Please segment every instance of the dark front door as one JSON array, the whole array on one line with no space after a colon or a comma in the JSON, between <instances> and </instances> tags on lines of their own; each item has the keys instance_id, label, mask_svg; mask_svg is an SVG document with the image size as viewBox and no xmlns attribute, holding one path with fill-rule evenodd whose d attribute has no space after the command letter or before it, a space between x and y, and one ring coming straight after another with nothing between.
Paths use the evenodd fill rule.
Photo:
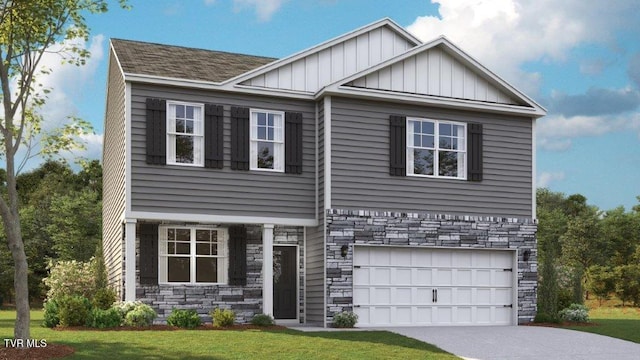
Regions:
<instances>
[{"instance_id":1,"label":"dark front door","mask_svg":"<svg viewBox=\"0 0 640 360\"><path fill-rule=\"evenodd\" d=\"M274 246L273 251L273 283L274 319L296 319L297 301L297 246Z\"/></svg>"}]
</instances>

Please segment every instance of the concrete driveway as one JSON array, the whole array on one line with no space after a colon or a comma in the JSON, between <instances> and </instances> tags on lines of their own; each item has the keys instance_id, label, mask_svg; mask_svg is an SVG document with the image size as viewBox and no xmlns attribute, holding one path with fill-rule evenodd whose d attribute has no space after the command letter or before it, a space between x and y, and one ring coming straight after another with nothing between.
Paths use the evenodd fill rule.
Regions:
<instances>
[{"instance_id":1,"label":"concrete driveway","mask_svg":"<svg viewBox=\"0 0 640 360\"><path fill-rule=\"evenodd\" d=\"M495 360L537 360L542 359L573 360L582 359L599 360L640 360L640 344L599 335L563 329L532 326L497 326L495 327L388 327L379 329L393 332L433 344L449 352L466 359Z\"/></svg>"}]
</instances>

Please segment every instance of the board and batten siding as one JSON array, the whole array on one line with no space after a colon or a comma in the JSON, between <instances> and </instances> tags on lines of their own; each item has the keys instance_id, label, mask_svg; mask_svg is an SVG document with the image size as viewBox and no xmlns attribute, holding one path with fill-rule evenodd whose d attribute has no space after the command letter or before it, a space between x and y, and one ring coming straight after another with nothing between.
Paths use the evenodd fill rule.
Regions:
<instances>
[{"instance_id":1,"label":"board and batten siding","mask_svg":"<svg viewBox=\"0 0 640 360\"><path fill-rule=\"evenodd\" d=\"M332 169L331 190L332 208L406 212L530 218L532 214L532 122L530 118L471 112L448 110L412 105L402 105L332 97ZM479 182L461 180L389 175L389 114L445 120L479 123L483 124L483 180Z\"/></svg>"},{"instance_id":2,"label":"board and batten siding","mask_svg":"<svg viewBox=\"0 0 640 360\"><path fill-rule=\"evenodd\" d=\"M104 176L103 183L103 204L102 213L103 235L103 249L105 264L108 270L108 283L122 295L123 277L123 227L122 220L125 212L126 184L126 161L125 157L126 141L125 127L126 111L125 95L126 89L125 82L115 58L112 53L109 61L108 80L109 86L107 90L104 132L104 142L102 159Z\"/></svg>"},{"instance_id":3,"label":"board and batten siding","mask_svg":"<svg viewBox=\"0 0 640 360\"><path fill-rule=\"evenodd\" d=\"M516 101L496 86L478 74L478 71L466 66L438 47L434 47L359 78L347 84L349 86L390 91L419 94L506 104L518 104Z\"/></svg>"},{"instance_id":4,"label":"board and batten siding","mask_svg":"<svg viewBox=\"0 0 640 360\"><path fill-rule=\"evenodd\" d=\"M387 26L382 26L319 51L313 53L243 82L243 85L299 91L314 93L325 86L389 59L404 52L415 45Z\"/></svg>"},{"instance_id":5,"label":"board and batten siding","mask_svg":"<svg viewBox=\"0 0 640 360\"><path fill-rule=\"evenodd\" d=\"M137 84L132 85L132 162L131 197L132 211L214 215L272 217L307 219L315 219L315 103L244 95ZM148 165L145 160L145 100L151 98L222 105L224 109L224 169L214 169L175 165ZM232 105L260 109L300 112L303 116L303 174L290 174L275 172L230 170L231 137L230 112Z\"/></svg>"}]
</instances>

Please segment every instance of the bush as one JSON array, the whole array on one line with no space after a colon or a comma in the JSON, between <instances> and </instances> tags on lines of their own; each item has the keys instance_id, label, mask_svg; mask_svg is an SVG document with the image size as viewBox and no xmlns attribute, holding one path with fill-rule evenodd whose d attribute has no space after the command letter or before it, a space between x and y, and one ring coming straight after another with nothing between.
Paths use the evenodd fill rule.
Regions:
<instances>
[{"instance_id":1,"label":"bush","mask_svg":"<svg viewBox=\"0 0 640 360\"><path fill-rule=\"evenodd\" d=\"M537 313L534 319L534 322L539 323L559 323L559 319L555 316L545 313Z\"/></svg>"},{"instance_id":2,"label":"bush","mask_svg":"<svg viewBox=\"0 0 640 360\"><path fill-rule=\"evenodd\" d=\"M59 314L59 307L57 302L54 298L44 303L44 319L43 326L50 328L56 327L60 323Z\"/></svg>"},{"instance_id":3,"label":"bush","mask_svg":"<svg viewBox=\"0 0 640 360\"><path fill-rule=\"evenodd\" d=\"M564 309L560 311L559 315L562 320L572 322L589 322L588 309L585 305L573 303L569 307Z\"/></svg>"},{"instance_id":4,"label":"bush","mask_svg":"<svg viewBox=\"0 0 640 360\"><path fill-rule=\"evenodd\" d=\"M93 307L104 310L110 309L115 302L117 297L116 293L113 289L109 288L101 288L95 291L92 301Z\"/></svg>"},{"instance_id":5,"label":"bush","mask_svg":"<svg viewBox=\"0 0 640 360\"><path fill-rule=\"evenodd\" d=\"M105 328L111 328L120 326L122 322L122 318L120 313L117 308L112 307L106 310L98 308L95 308L91 311L90 316L88 323L89 328L90 327L102 329Z\"/></svg>"},{"instance_id":6,"label":"bush","mask_svg":"<svg viewBox=\"0 0 640 360\"><path fill-rule=\"evenodd\" d=\"M274 320L270 315L264 314L257 314L252 318L251 322L253 325L260 326L271 326L275 324Z\"/></svg>"},{"instance_id":7,"label":"bush","mask_svg":"<svg viewBox=\"0 0 640 360\"><path fill-rule=\"evenodd\" d=\"M77 295L71 296L67 295L62 297L58 300L59 315L59 324L62 326L84 326L89 319L91 308L91 303L86 297Z\"/></svg>"},{"instance_id":8,"label":"bush","mask_svg":"<svg viewBox=\"0 0 640 360\"><path fill-rule=\"evenodd\" d=\"M192 329L196 327L201 325L202 321L196 311L192 309L176 309L174 308L171 314L167 317L167 321L168 325L175 326L183 328Z\"/></svg>"},{"instance_id":9,"label":"bush","mask_svg":"<svg viewBox=\"0 0 640 360\"><path fill-rule=\"evenodd\" d=\"M59 261L56 263L50 262L48 266L49 272L49 276L43 279L44 284L49 288L47 295L47 299L59 299L65 296L70 296L79 295L90 299L96 291L94 266L93 259L89 262L69 261Z\"/></svg>"},{"instance_id":10,"label":"bush","mask_svg":"<svg viewBox=\"0 0 640 360\"><path fill-rule=\"evenodd\" d=\"M148 305L138 301L128 301L116 304L114 307L119 313L124 324L122 325L138 327L148 326L152 325L153 321L157 316L155 310Z\"/></svg>"},{"instance_id":11,"label":"bush","mask_svg":"<svg viewBox=\"0 0 640 360\"><path fill-rule=\"evenodd\" d=\"M213 326L218 327L228 327L233 325L235 320L235 312L229 309L223 309L217 308L210 313L213 320Z\"/></svg>"},{"instance_id":12,"label":"bush","mask_svg":"<svg viewBox=\"0 0 640 360\"><path fill-rule=\"evenodd\" d=\"M333 320L333 326L337 328L353 328L357 322L358 318L357 314L350 312L343 311L343 312L335 314Z\"/></svg>"}]
</instances>

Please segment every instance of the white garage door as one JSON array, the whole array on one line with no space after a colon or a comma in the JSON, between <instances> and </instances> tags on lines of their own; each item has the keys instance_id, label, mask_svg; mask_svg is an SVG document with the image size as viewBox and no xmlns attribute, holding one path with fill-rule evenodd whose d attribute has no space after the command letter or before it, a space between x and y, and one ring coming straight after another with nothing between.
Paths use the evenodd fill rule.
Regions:
<instances>
[{"instance_id":1,"label":"white garage door","mask_svg":"<svg viewBox=\"0 0 640 360\"><path fill-rule=\"evenodd\" d=\"M388 325L407 326L438 325L512 325L514 316L513 251L418 248L412 247L356 246L354 250L354 311L359 315L358 326L384 326Z\"/></svg>"}]
</instances>

